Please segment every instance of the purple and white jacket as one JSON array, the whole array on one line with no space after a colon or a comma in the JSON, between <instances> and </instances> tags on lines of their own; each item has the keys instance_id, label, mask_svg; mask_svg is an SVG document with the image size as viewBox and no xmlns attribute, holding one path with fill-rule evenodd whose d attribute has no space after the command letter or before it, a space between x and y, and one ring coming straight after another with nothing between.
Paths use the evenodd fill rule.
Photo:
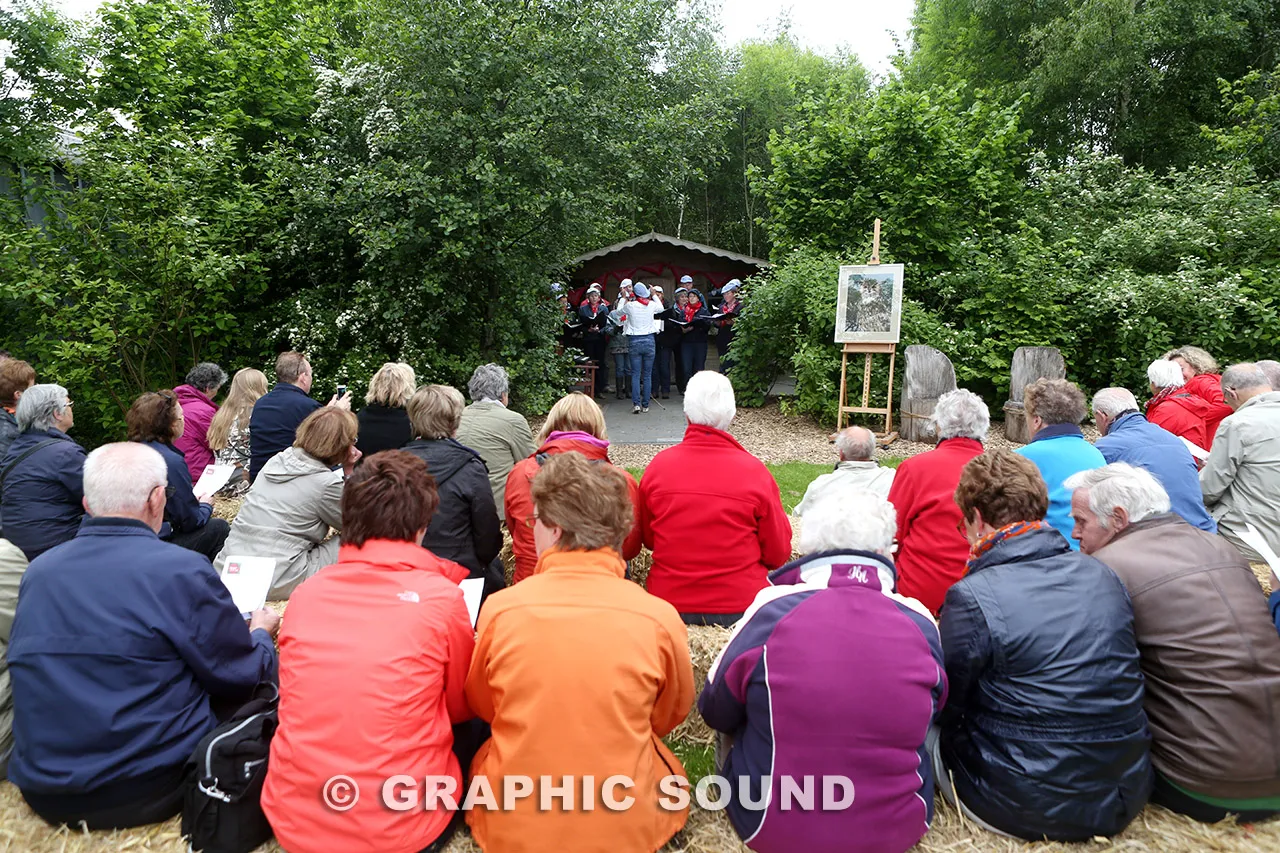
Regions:
<instances>
[{"instance_id":1,"label":"purple and white jacket","mask_svg":"<svg viewBox=\"0 0 1280 853\"><path fill-rule=\"evenodd\" d=\"M934 782L925 739L946 700L947 686L939 630L924 605L896 594L896 573L889 559L863 551L830 551L808 555L770 573L771 586L760 592L711 669L697 706L709 726L732 737L732 747L718 772L729 780L732 794L727 811L733 827L751 849L765 853L870 851L889 853L908 850L926 833L932 818ZM852 802L842 810L822 810L823 777L846 777L853 785ZM811 776L815 809L802 809L791 794ZM784 796L783 777L791 777Z\"/></svg>"}]
</instances>

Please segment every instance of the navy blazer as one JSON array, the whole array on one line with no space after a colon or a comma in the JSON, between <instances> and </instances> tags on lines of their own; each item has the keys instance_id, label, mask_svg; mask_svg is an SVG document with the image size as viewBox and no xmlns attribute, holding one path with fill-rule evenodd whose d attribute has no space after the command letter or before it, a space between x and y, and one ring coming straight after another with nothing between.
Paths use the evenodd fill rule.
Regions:
<instances>
[{"instance_id":1,"label":"navy blazer","mask_svg":"<svg viewBox=\"0 0 1280 853\"><path fill-rule=\"evenodd\" d=\"M255 685L276 677L276 651L267 631L249 631L225 586L204 556L163 541L144 523L130 519L89 517L74 538L32 562L22 578L8 651L14 706L14 749L8 776L24 793L75 794L182 766L198 742L218 724L210 700L246 701Z\"/></svg>"},{"instance_id":2,"label":"navy blazer","mask_svg":"<svg viewBox=\"0 0 1280 853\"><path fill-rule=\"evenodd\" d=\"M20 548L30 560L75 536L83 516L83 468L87 452L66 434L56 429L44 430L30 429L15 438L0 465L1 473L29 449L46 441L53 442L23 459L8 474L3 483L3 493L0 497L0 514L4 517L4 537Z\"/></svg>"},{"instance_id":3,"label":"navy blazer","mask_svg":"<svg viewBox=\"0 0 1280 853\"><path fill-rule=\"evenodd\" d=\"M255 480L260 470L270 458L293 444L297 428L306 417L322 406L299 387L286 382L278 382L269 393L260 398L255 404L250 419L250 477Z\"/></svg>"}]
</instances>

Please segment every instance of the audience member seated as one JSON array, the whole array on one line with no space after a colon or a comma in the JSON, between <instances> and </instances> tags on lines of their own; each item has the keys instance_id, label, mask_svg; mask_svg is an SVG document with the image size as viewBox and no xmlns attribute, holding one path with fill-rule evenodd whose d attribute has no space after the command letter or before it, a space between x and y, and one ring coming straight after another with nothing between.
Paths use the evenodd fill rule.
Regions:
<instances>
[{"instance_id":1,"label":"audience member seated","mask_svg":"<svg viewBox=\"0 0 1280 853\"><path fill-rule=\"evenodd\" d=\"M1261 561L1261 556L1241 539L1241 535L1250 524L1263 536L1274 552L1280 553L1280 393L1272 391L1264 375L1254 364L1233 365L1221 376L1224 397L1235 413L1219 427L1218 437L1199 476L1205 504L1217 523L1219 533L1252 561Z\"/></svg>"},{"instance_id":2,"label":"audience member seated","mask_svg":"<svg viewBox=\"0 0 1280 853\"><path fill-rule=\"evenodd\" d=\"M476 647L466 685L468 705L492 727L493 737L482 746L471 768L474 775L500 781L507 773L554 778L595 779L597 805L604 800L599 786L612 775L626 776L634 786L610 791L610 796L635 798L626 810L540 809L538 796L518 800L513 810L497 811L478 806L466 815L476 843L484 850L659 850L686 822L687 810L669 810L660 803L658 782L667 775L685 775L680 761L661 740L686 718L695 696L686 631L673 607L624 578L625 565L619 552L632 521L630 487L622 472L572 452L550 456L532 484L539 573L491 597L480 615Z\"/></svg>"},{"instance_id":3,"label":"audience member seated","mask_svg":"<svg viewBox=\"0 0 1280 853\"><path fill-rule=\"evenodd\" d=\"M379 369L370 380L365 407L358 413L359 435L357 446L365 458L383 450L402 448L415 437L406 408L416 388L416 377L413 368L408 364L387 362Z\"/></svg>"},{"instance_id":4,"label":"audience member seated","mask_svg":"<svg viewBox=\"0 0 1280 853\"><path fill-rule=\"evenodd\" d=\"M250 420L250 445L251 449L250 472L251 482L256 480L264 465L276 454L293 445L299 425L322 405L309 396L313 381L312 369L306 357L301 353L291 351L280 354L275 365L277 382L270 392L258 399L253 408ZM335 395L328 405L350 411L350 392L339 398Z\"/></svg>"},{"instance_id":5,"label":"audience member seated","mask_svg":"<svg viewBox=\"0 0 1280 853\"><path fill-rule=\"evenodd\" d=\"M736 413L735 394L728 378L716 372L700 371L689 380L682 404L688 426L682 442L658 453L643 473L640 485L642 543L654 552L646 586L649 592L673 604L687 624L731 625L741 617L758 592L768 585L768 572L784 564L790 556L792 531L776 482L764 464L744 449L727 431Z\"/></svg>"},{"instance_id":6,"label":"audience member seated","mask_svg":"<svg viewBox=\"0 0 1280 853\"><path fill-rule=\"evenodd\" d=\"M204 555L212 562L228 537L229 525L225 520L213 517L212 495L194 495L191 477L185 459L173 443L185 433L183 410L175 393L165 390L145 393L135 400L126 415L127 436L129 441L147 444L161 455L169 470L166 494L165 519L171 530L162 532L162 537L175 544Z\"/></svg>"},{"instance_id":7,"label":"audience member seated","mask_svg":"<svg viewBox=\"0 0 1280 853\"><path fill-rule=\"evenodd\" d=\"M980 397L964 388L941 395L931 419L939 440L936 449L905 459L897 469L888 498L896 509L898 547L897 554L898 592L921 602L934 614L938 613L948 589L963 576L969 551L968 543L960 527L963 520L953 498L963 465L982 453L990 423L988 409Z\"/></svg>"},{"instance_id":8,"label":"audience member seated","mask_svg":"<svg viewBox=\"0 0 1280 853\"><path fill-rule=\"evenodd\" d=\"M846 428L836 436L835 447L840 461L832 473L819 476L809 485L802 500L795 508L794 515L801 518L813 506L819 503L828 492L839 492L850 486L863 490L882 498L888 497L895 474L894 469L881 466L875 461L876 440L874 433L867 429L855 426Z\"/></svg>"},{"instance_id":9,"label":"audience member seated","mask_svg":"<svg viewBox=\"0 0 1280 853\"><path fill-rule=\"evenodd\" d=\"M286 600L299 584L338 559L339 539L329 531L342 529L341 502L345 472L349 476L360 456L355 444L358 426L354 414L335 407L324 407L308 416L298 428L295 444L270 460L239 510L226 541L213 566L220 572L231 555L275 558L276 562L269 600Z\"/></svg>"},{"instance_id":10,"label":"audience member seated","mask_svg":"<svg viewBox=\"0 0 1280 853\"><path fill-rule=\"evenodd\" d=\"M73 538L83 517L83 481L84 449L66 434L74 425L73 405L65 388L54 383L29 386L18 402L15 414L20 433L13 441L0 465L0 515L4 520L4 537L23 551L28 560L33 560L46 551Z\"/></svg>"},{"instance_id":11,"label":"audience member seated","mask_svg":"<svg viewBox=\"0 0 1280 853\"><path fill-rule=\"evenodd\" d=\"M251 457L249 431L251 414L257 400L266 394L268 386L265 374L253 367L238 370L233 379L228 396L211 421L207 435L209 447L216 455L216 464L236 467L237 472L219 494L228 497L242 497L249 489L249 469Z\"/></svg>"},{"instance_id":12,"label":"audience member seated","mask_svg":"<svg viewBox=\"0 0 1280 853\"><path fill-rule=\"evenodd\" d=\"M183 766L201 739L245 700L259 683L275 679L276 655L272 641L280 618L268 610L255 611L247 626L228 591L204 557L157 538L164 517L167 466L163 458L147 444L129 443L98 447L84 463L84 497L89 516L72 541L32 561L22 582L8 653L14 705L14 749L8 774L32 809L51 825L84 823L91 830L131 827L166 820L181 809Z\"/></svg>"},{"instance_id":13,"label":"audience member seated","mask_svg":"<svg viewBox=\"0 0 1280 853\"><path fill-rule=\"evenodd\" d=\"M408 452L389 450L368 458L352 473L342 496L343 532L338 562L294 592L280 639L280 686L279 727L272 742L262 804L279 843L293 853L411 853L442 850L462 816L445 808L387 809L376 796L387 777L400 771L455 782L455 801L464 798L463 772L477 747L476 737L454 738L452 727L473 717L463 692L474 645L473 629L458 583L468 570L418 546L437 507L437 490L424 462ZM352 778L363 796L348 810L333 810L317 795L338 770Z\"/></svg>"},{"instance_id":14,"label":"audience member seated","mask_svg":"<svg viewBox=\"0 0 1280 853\"><path fill-rule=\"evenodd\" d=\"M18 401L22 395L35 381L35 372L25 361L9 358L0 358L0 462L6 456L9 447L20 433L15 414ZM0 523L0 537L4 534ZM4 470L0 464L0 473Z\"/></svg>"},{"instance_id":15,"label":"audience member seated","mask_svg":"<svg viewBox=\"0 0 1280 853\"><path fill-rule=\"evenodd\" d=\"M1080 546L1071 537L1073 526L1070 513L1071 496L1064 484L1068 477L1081 471L1099 467L1107 463L1101 453L1085 439L1080 426L1086 415L1085 397L1079 387L1067 380L1042 378L1026 387L1024 403L1026 416L1032 431L1032 441L1015 452L1033 461L1039 471L1048 489L1049 505L1045 522L1060 532L1072 550Z\"/></svg>"},{"instance_id":16,"label":"audience member seated","mask_svg":"<svg viewBox=\"0 0 1280 853\"><path fill-rule=\"evenodd\" d=\"M476 368L468 383L468 390L472 403L464 409L457 437L462 444L477 451L486 464L495 507L504 507L505 484L514 465L534 453L533 437L527 420L519 414L508 409L509 393L509 380L506 370L495 364L486 364Z\"/></svg>"},{"instance_id":17,"label":"audience member seated","mask_svg":"<svg viewBox=\"0 0 1280 853\"><path fill-rule=\"evenodd\" d=\"M1107 463L1124 462L1147 470L1159 481L1171 500L1173 511L1194 526L1211 533L1217 533L1217 526L1205 508L1195 461L1185 444L1166 430L1149 423L1140 412L1134 395L1125 388L1106 388L1094 395L1092 403L1095 421L1102 436L1094 444Z\"/></svg>"},{"instance_id":18,"label":"audience member seated","mask_svg":"<svg viewBox=\"0 0 1280 853\"><path fill-rule=\"evenodd\" d=\"M184 456L192 483L198 482L206 467L215 463L215 454L208 442L208 431L218 409L213 400L228 378L226 373L217 364L207 362L196 365L185 377L185 383L174 388L183 412L185 427L182 433L174 442L174 447Z\"/></svg>"},{"instance_id":19,"label":"audience member seated","mask_svg":"<svg viewBox=\"0 0 1280 853\"><path fill-rule=\"evenodd\" d=\"M1217 362L1208 352L1196 346L1184 346L1166 354L1165 358L1178 364L1183 375L1186 391L1206 401L1210 406L1205 415L1207 440L1212 443L1222 420L1231 415L1232 411L1224 399ZM1211 449L1208 444L1205 449Z\"/></svg>"},{"instance_id":20,"label":"audience member seated","mask_svg":"<svg viewBox=\"0 0 1280 853\"><path fill-rule=\"evenodd\" d=\"M457 389L441 385L429 385L417 389L408 402L408 416L415 439L403 448L424 461L434 480L439 502L421 545L439 557L462 565L472 578L494 578L488 585L498 590L506 583L500 561L495 570L492 565L504 545L500 523L484 463L475 451L459 443L455 437L464 407L463 397Z\"/></svg>"},{"instance_id":21,"label":"audience member seated","mask_svg":"<svg viewBox=\"0 0 1280 853\"><path fill-rule=\"evenodd\" d=\"M0 779L5 778L13 744L12 731L13 708L11 690L6 657L21 579L27 567L28 563L21 550L6 540L0 538Z\"/></svg>"},{"instance_id":22,"label":"audience member seated","mask_svg":"<svg viewBox=\"0 0 1280 853\"><path fill-rule=\"evenodd\" d=\"M602 464L609 464L607 432L603 413L593 399L581 393L572 393L560 399L551 409L538 436L539 447L534 455L517 463L508 479L505 494L505 515L507 527L511 534L515 565L513 584L535 573L538 557L533 535L534 509L531 494L531 482L547 459L559 453L576 452ZM634 522L626 536L621 552L624 561L634 559L641 550L640 500L639 487L632 475L624 471L629 484Z\"/></svg>"},{"instance_id":23,"label":"audience member seated","mask_svg":"<svg viewBox=\"0 0 1280 853\"><path fill-rule=\"evenodd\" d=\"M1241 821L1263 820L1280 812L1280 640L1256 579L1244 558L1223 539L1195 528L1170 511L1170 500L1158 481L1146 470L1120 463L1078 474L1067 482L1073 490L1073 515L1082 550L1109 566L1125 585L1131 600L1145 684L1145 706L1153 737L1151 752L1156 781L1151 801L1200 821L1216 822L1233 813Z\"/></svg>"},{"instance_id":24,"label":"audience member seated","mask_svg":"<svg viewBox=\"0 0 1280 853\"><path fill-rule=\"evenodd\" d=\"M1146 415L1150 422L1206 451L1211 447L1213 433L1208 430L1206 419L1211 413L1212 406L1201 397L1190 393L1185 387L1182 373L1177 364L1160 358L1148 366L1148 377L1153 397L1147 402Z\"/></svg>"},{"instance_id":25,"label":"audience member seated","mask_svg":"<svg viewBox=\"0 0 1280 853\"><path fill-rule=\"evenodd\" d=\"M1151 791L1150 738L1143 706L1143 682L1129 599L1118 577L1100 561L1071 550L1063 536L1044 521L1049 504L1048 492L1035 464L1013 452L997 451L973 459L965 468L955 495L973 551L967 574L947 593L940 624L950 694L942 715L940 749L934 750L935 772L945 798L971 821L992 831L1029 840L1078 841L1120 833L1144 806Z\"/></svg>"},{"instance_id":26,"label":"audience member seated","mask_svg":"<svg viewBox=\"0 0 1280 853\"><path fill-rule=\"evenodd\" d=\"M1270 386L1274 389L1280 388L1280 361L1270 360L1260 360L1255 363L1266 377Z\"/></svg>"},{"instance_id":27,"label":"audience member seated","mask_svg":"<svg viewBox=\"0 0 1280 853\"><path fill-rule=\"evenodd\" d=\"M922 603L895 594L895 571L889 556L895 535L894 508L882 498L847 485L825 491L806 513L798 547L805 556L770 574L771 587L762 591L711 668L697 706L709 726L721 733L716 772L734 782L727 815L737 834L759 853L872 851L901 853L919 842L932 820L934 783L925 743L947 693L938 628ZM807 811L784 805L781 778L844 776L852 781L853 808Z\"/></svg>"}]
</instances>

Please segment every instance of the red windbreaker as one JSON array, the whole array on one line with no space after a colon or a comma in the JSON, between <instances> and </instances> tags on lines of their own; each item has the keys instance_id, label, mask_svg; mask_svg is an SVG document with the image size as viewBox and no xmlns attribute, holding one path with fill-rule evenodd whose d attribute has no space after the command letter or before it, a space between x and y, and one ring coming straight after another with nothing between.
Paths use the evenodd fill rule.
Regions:
<instances>
[{"instance_id":1,"label":"red windbreaker","mask_svg":"<svg viewBox=\"0 0 1280 853\"><path fill-rule=\"evenodd\" d=\"M474 717L465 699L465 682L474 646L474 633L458 583L469 571L412 543L373 539L362 546L341 545L337 562L306 581L292 593L280 635L280 684L279 727L272 741L262 806L282 847L293 853L415 853L437 839L453 815L445 809L390 810L381 803L381 786L388 777L403 774L416 777L420 787L425 776L452 776L457 782L457 802L465 795L459 764L452 751L452 725ZM337 774L353 779L360 795L351 809L341 812L325 805L325 782Z\"/></svg>"},{"instance_id":2,"label":"red windbreaker","mask_svg":"<svg viewBox=\"0 0 1280 853\"><path fill-rule=\"evenodd\" d=\"M968 541L959 528L963 516L953 498L962 470L969 461L983 452L983 445L975 439L959 437L941 441L936 449L904 460L898 468L888 496L896 511L898 548L895 559L898 575L898 593L917 599L936 615L942 606L947 590L964 575L970 550Z\"/></svg>"},{"instance_id":3,"label":"red windbreaker","mask_svg":"<svg viewBox=\"0 0 1280 853\"><path fill-rule=\"evenodd\" d=\"M504 512L508 529L511 535L516 566L513 578L513 585L533 574L538 560L534 540L532 525L534 508L531 496L531 481L541 468L536 456L543 454L551 455L571 451L579 452L591 460L600 460L608 464L607 448L588 441L562 437L549 439L530 457L517 463L509 474L505 489ZM628 480L633 510L633 526L623 543L622 558L630 561L640 553L641 543L639 486L629 472L623 471Z\"/></svg>"},{"instance_id":4,"label":"red windbreaker","mask_svg":"<svg viewBox=\"0 0 1280 853\"><path fill-rule=\"evenodd\" d=\"M659 452L643 473L640 485L643 543L653 550L653 561L647 582L647 591L672 603L681 614L731 614L744 612L761 589L768 585L767 575L790 558L792 530L775 480L763 463L744 449L728 432L689 423L682 443Z\"/></svg>"},{"instance_id":5,"label":"red windbreaker","mask_svg":"<svg viewBox=\"0 0 1280 853\"><path fill-rule=\"evenodd\" d=\"M1213 409L1212 405L1199 396L1181 390L1176 393L1162 398L1154 398L1147 403L1146 414L1148 421L1207 450L1211 450L1211 439L1216 426L1211 431L1207 425Z\"/></svg>"},{"instance_id":6,"label":"red windbreaker","mask_svg":"<svg viewBox=\"0 0 1280 853\"><path fill-rule=\"evenodd\" d=\"M1211 449L1210 445L1214 439L1221 421L1232 414L1233 410L1225 402L1221 387L1221 374L1198 374L1185 384L1185 390L1208 403L1209 408L1204 416L1207 440L1211 443L1202 446L1206 449Z\"/></svg>"}]
</instances>

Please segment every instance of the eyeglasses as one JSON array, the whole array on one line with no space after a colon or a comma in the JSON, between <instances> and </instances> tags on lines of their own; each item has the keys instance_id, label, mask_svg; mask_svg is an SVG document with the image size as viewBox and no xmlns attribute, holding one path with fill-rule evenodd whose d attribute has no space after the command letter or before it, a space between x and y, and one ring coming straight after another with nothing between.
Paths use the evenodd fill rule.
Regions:
<instances>
[{"instance_id":1,"label":"eyeglasses","mask_svg":"<svg viewBox=\"0 0 1280 853\"><path fill-rule=\"evenodd\" d=\"M176 492L176 486L170 485L163 486L165 496L167 500L172 499ZM158 485L153 488L163 488Z\"/></svg>"},{"instance_id":2,"label":"eyeglasses","mask_svg":"<svg viewBox=\"0 0 1280 853\"><path fill-rule=\"evenodd\" d=\"M533 528L538 520L539 520L540 516L536 511L531 517L525 519L524 522L525 526L529 528Z\"/></svg>"}]
</instances>

